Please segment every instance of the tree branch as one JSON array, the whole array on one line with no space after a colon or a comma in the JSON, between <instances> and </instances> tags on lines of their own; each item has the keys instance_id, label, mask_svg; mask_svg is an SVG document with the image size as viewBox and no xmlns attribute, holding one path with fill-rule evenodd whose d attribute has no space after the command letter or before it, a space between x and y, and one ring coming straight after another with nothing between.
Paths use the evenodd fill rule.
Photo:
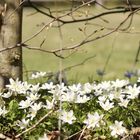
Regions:
<instances>
[{"instance_id":1,"label":"tree branch","mask_svg":"<svg viewBox=\"0 0 140 140\"><path fill-rule=\"evenodd\" d=\"M28 132L33 130L34 129L45 119L53 112L55 111L53 110L52 110L45 115L39 120L38 119L37 123L32 126L19 134L14 137L17 138L18 138L24 134Z\"/></svg>"}]
</instances>

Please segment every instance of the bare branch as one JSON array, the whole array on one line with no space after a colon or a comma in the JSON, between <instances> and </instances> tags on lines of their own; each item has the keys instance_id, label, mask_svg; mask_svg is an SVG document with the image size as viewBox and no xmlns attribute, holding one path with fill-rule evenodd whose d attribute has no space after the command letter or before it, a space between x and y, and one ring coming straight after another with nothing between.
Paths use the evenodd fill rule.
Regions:
<instances>
[{"instance_id":1,"label":"bare branch","mask_svg":"<svg viewBox=\"0 0 140 140\"><path fill-rule=\"evenodd\" d=\"M136 9L138 10L134 11L127 16L115 29L100 36L98 36L92 39L87 40L87 38L79 43L73 46L65 48L62 49L64 50L68 50L77 48L81 46L90 42L92 42L96 40L98 40L107 36L119 30L119 29L132 15L140 10L140 9ZM55 52L61 51L59 49L54 51L57 51ZM127 30L125 28L121 30Z\"/></svg>"},{"instance_id":2,"label":"bare branch","mask_svg":"<svg viewBox=\"0 0 140 140\"><path fill-rule=\"evenodd\" d=\"M63 71L67 71L78 66L83 65L89 60L95 58L96 56L97 55L92 55L94 56L91 56L85 59L81 62L77 64L64 68Z\"/></svg>"},{"instance_id":3,"label":"bare branch","mask_svg":"<svg viewBox=\"0 0 140 140\"><path fill-rule=\"evenodd\" d=\"M55 20L53 20L51 21L43 26L43 27L30 37L26 39L26 40L21 43L22 44L24 44L34 38L42 32L46 27L50 27Z\"/></svg>"},{"instance_id":4,"label":"bare branch","mask_svg":"<svg viewBox=\"0 0 140 140\"><path fill-rule=\"evenodd\" d=\"M121 13L132 12L140 8L140 6L134 6L133 8L131 4L130 6L130 2L129 1L129 6L127 7L118 7L108 8L103 5L102 5L95 0L91 0L87 2L85 2L81 5L73 9L69 12L58 17L53 16L51 13L51 11L49 14L41 10L36 6L29 0L28 0L30 5L37 11L40 13L45 15L53 19L57 20L62 23L65 24L73 23L78 22L82 22L92 20L103 16L112 14ZM70 15L78 10L83 7L89 4L92 4L93 2L98 4L107 10L108 10L110 11L100 13L100 14L94 16L88 17L81 19L75 19L75 18L72 20L62 20L62 18L67 16ZM129 7L131 6L131 8Z\"/></svg>"},{"instance_id":5,"label":"bare branch","mask_svg":"<svg viewBox=\"0 0 140 140\"><path fill-rule=\"evenodd\" d=\"M37 124L35 124L29 128L19 134L14 137L17 138L18 138L24 134L28 132L33 130L34 129L45 119L51 114L55 111L53 110L50 111L39 120L35 123Z\"/></svg>"},{"instance_id":6,"label":"bare branch","mask_svg":"<svg viewBox=\"0 0 140 140\"><path fill-rule=\"evenodd\" d=\"M22 1L21 1L18 7L14 9L14 11L9 14L11 15L8 15L5 19L5 21L9 19L10 19L11 16L24 4L25 0L24 0Z\"/></svg>"},{"instance_id":7,"label":"bare branch","mask_svg":"<svg viewBox=\"0 0 140 140\"><path fill-rule=\"evenodd\" d=\"M139 44L138 48L134 62L134 65L136 65L136 64L139 60L140 48L140 42L139 40Z\"/></svg>"},{"instance_id":8,"label":"bare branch","mask_svg":"<svg viewBox=\"0 0 140 140\"><path fill-rule=\"evenodd\" d=\"M87 128L87 126L85 126L85 127L82 131L78 139L78 140L82 140L81 139L84 133Z\"/></svg>"},{"instance_id":9,"label":"bare branch","mask_svg":"<svg viewBox=\"0 0 140 140\"><path fill-rule=\"evenodd\" d=\"M28 45L26 45L26 41L27 42L39 35L46 27L50 27L51 26L53 22L63 17L64 16L68 15L66 14L65 14L54 19L48 23L43 26L43 27L30 37L26 39L26 40L21 43L16 45L17 46L12 46L8 48L1 49L0 52L1 52L11 49L18 47L19 47L23 46L22 47L34 50L37 50L42 52L51 53L58 57L62 58L63 59L66 57L63 57L61 53L59 56L58 52L63 51L72 50L77 48L83 45L96 40L100 39L109 35L119 30L123 31L127 30L130 26L132 22L133 18L133 14L139 11L140 9L140 8L136 7L133 7L132 10L136 9L136 10L131 12L127 17L127 18L122 21L117 27L112 30L111 29L110 27L110 29L111 31L106 33L100 36L94 37L96 38L88 39L89 38L95 33L97 32L95 31L94 31L83 40L79 43L69 47L61 48L63 49L49 50L43 49L35 47L31 47ZM129 24L127 28L121 29L119 28L131 17L130 23ZM110 14L110 12L116 13L117 12L118 12L118 10L116 11L111 11L99 14L99 15L94 16L93 20L95 18L97 18L103 15ZM129 7L124 9L118 9L120 10L119 12L126 11L130 11ZM84 3L81 7L87 4L89 3ZM102 31L105 28L101 28ZM93 0L89 1L92 2L93 2ZM73 21L73 22L77 22L77 21ZM88 18L85 19L88 20ZM77 8L78 9L80 6ZM79 22L79 19L78 21Z\"/></svg>"}]
</instances>

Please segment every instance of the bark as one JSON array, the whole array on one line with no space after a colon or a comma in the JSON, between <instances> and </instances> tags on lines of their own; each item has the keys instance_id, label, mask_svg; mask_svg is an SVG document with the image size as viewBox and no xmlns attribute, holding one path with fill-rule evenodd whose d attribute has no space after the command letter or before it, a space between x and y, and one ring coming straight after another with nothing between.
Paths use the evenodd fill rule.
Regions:
<instances>
[{"instance_id":1,"label":"bark","mask_svg":"<svg viewBox=\"0 0 140 140\"><path fill-rule=\"evenodd\" d=\"M21 39L22 17L22 10L20 6L19 8L20 0L0 0L0 50L7 48L17 46L17 44L21 43ZM22 49L20 46L12 49L7 49L7 50L2 52L0 51L0 89L4 88L6 84L10 83L9 82L9 78L14 78L12 79L20 78L18 79L22 80Z\"/></svg>"}]
</instances>

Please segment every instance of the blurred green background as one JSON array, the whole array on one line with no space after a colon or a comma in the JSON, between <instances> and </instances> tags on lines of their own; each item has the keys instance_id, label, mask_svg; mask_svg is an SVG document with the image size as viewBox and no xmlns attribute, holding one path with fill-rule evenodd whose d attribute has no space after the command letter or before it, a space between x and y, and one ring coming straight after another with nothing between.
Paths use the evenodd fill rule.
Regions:
<instances>
[{"instance_id":1,"label":"blurred green background","mask_svg":"<svg viewBox=\"0 0 140 140\"><path fill-rule=\"evenodd\" d=\"M140 65L139 61L135 66L134 62L139 45L140 37L140 17L138 13L133 16L133 21L131 26L128 32L116 32L106 37L87 44L80 47L76 52L66 59L62 59L62 68L64 68L80 63L85 59L91 56L97 55L91 59L90 59L83 65L74 68L66 72L67 78L70 82L87 82L92 80L96 80L100 77L96 74L98 70L103 70L109 56L111 53L111 56L107 66L103 80L112 80L118 78L124 78L125 71L138 70ZM123 13L121 14L108 15L88 22L83 22L71 24L67 24L61 27L63 38L63 42L61 40L58 28L53 27L46 29L33 39L27 43L33 47L39 47L42 41L45 39L42 49L44 48L50 50L62 47L66 47L71 46L79 42L86 37L82 30L86 30L86 35L96 30L100 30L102 26L103 27L110 28L114 28L118 25L127 17L128 13ZM24 67L24 71L36 70L41 71L51 72L55 72L59 71L60 67L60 58L48 53L24 49L23 51ZM23 41L30 37L43 27L44 24L49 23L51 19L39 13L34 13L36 12L33 8L25 7L23 15ZM103 12L103 9L99 7L88 6L81 9L79 13L74 13L77 18L84 17L88 15L94 15ZM55 3L48 3L47 7L54 11L56 10L67 9L71 8L70 3L66 2L57 4ZM110 30L105 29L93 35L93 39L94 38L110 31ZM108 2L107 6L111 7L119 4L117 3L113 4ZM69 55L72 51L63 52L64 57L65 56ZM130 22L126 22L122 28L127 26ZM131 30L131 34L127 33ZM46 10L43 7L42 10ZM58 11L58 15L60 14ZM58 23L52 24L54 25Z\"/></svg>"}]
</instances>

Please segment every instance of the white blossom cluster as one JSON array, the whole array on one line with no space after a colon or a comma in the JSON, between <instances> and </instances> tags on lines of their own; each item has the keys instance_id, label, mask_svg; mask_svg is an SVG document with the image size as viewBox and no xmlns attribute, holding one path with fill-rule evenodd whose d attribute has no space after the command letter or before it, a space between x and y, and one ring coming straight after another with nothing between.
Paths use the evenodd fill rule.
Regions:
<instances>
[{"instance_id":1,"label":"white blossom cluster","mask_svg":"<svg viewBox=\"0 0 140 140\"><path fill-rule=\"evenodd\" d=\"M34 74L33 72L30 79L36 79L40 78L45 77L47 73L45 72L35 72Z\"/></svg>"},{"instance_id":2,"label":"white blossom cluster","mask_svg":"<svg viewBox=\"0 0 140 140\"><path fill-rule=\"evenodd\" d=\"M126 108L129 104L130 100L132 100L136 98L138 98L140 91L140 87L135 84L131 86L128 80L124 80L108 81L104 81L100 83L95 83L89 84L91 83L79 84L74 84L70 86L65 86L64 83L55 85L51 82L49 83L39 84L39 83L35 85L31 84L29 84L26 82L22 82L17 79L16 80L10 79L9 78L10 84L5 86L8 90L8 92L6 92L0 93L0 97L3 98L9 98L13 96L24 96L25 98L20 101L19 104L19 109L23 109L26 112L28 112L27 116L21 120L17 120L17 124L21 129L25 129L29 124L36 116L39 110L44 109L52 109L56 101L68 102L78 104L82 104L87 102L91 100L96 97L97 98L97 102L104 111L108 111L115 107L117 105ZM87 117L83 122L86 126L88 128L94 128L104 124L103 120L104 116L104 114L100 114L97 112L92 113L88 112ZM110 125L109 127L111 131L111 135L115 137L122 135L128 131L122 126L123 122L122 121L120 122L116 120L114 124ZM65 123L73 124L72 123L77 120L76 119L73 110L68 111L64 110L63 109L60 113L59 118L60 119ZM41 98L40 90L46 91L46 97L48 93L52 95L52 99L51 101L46 99L46 104L38 100ZM5 116L8 112L4 104L0 106L0 116ZM39 74L43 76L46 75L44 74L46 73ZM34 77L35 79L35 76L31 76Z\"/></svg>"}]
</instances>

